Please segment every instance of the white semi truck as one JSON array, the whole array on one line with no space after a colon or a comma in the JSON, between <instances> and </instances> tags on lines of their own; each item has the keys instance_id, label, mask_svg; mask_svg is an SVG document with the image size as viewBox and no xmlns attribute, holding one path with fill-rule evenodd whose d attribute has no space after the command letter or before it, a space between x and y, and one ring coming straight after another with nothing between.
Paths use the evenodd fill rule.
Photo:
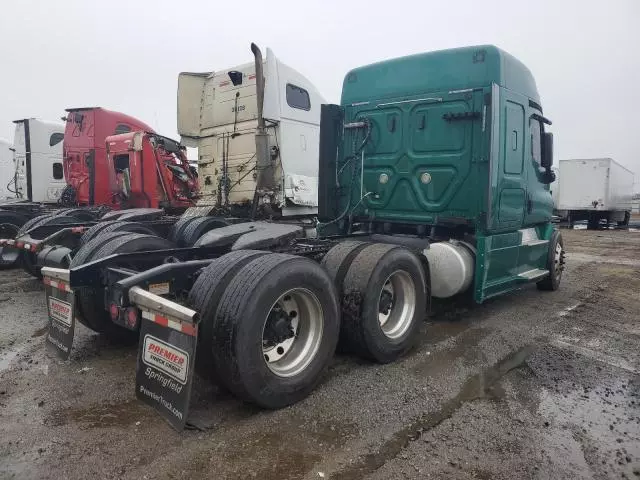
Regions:
<instances>
[{"instance_id":1,"label":"white semi truck","mask_svg":"<svg viewBox=\"0 0 640 480\"><path fill-rule=\"evenodd\" d=\"M602 221L624 225L628 224L631 212L634 180L634 173L610 158L594 158L592 159L570 159L560 160L556 180L550 187L554 200L556 214L563 220L572 224L577 221L588 221L588 229L596 229Z\"/></svg>"},{"instance_id":2,"label":"white semi truck","mask_svg":"<svg viewBox=\"0 0 640 480\"><path fill-rule=\"evenodd\" d=\"M280 61L269 48L264 61L256 46L253 53L259 55L259 60L226 70L201 73L181 73L178 82L178 128L183 146L198 147L198 170L201 198L198 205L219 207L243 217L247 211L253 211L253 216L284 217L317 214L320 105L326 102L311 82L298 72ZM256 88L256 68L262 68L257 77L264 76L264 88Z\"/></svg>"},{"instance_id":3,"label":"white semi truck","mask_svg":"<svg viewBox=\"0 0 640 480\"><path fill-rule=\"evenodd\" d=\"M64 124L56 122L51 122L33 118L27 118L14 121L16 125L14 139L14 167L13 178L9 185L9 189L14 198L42 203L56 203L66 185L64 177L62 158L63 154Z\"/></svg>"},{"instance_id":4,"label":"white semi truck","mask_svg":"<svg viewBox=\"0 0 640 480\"><path fill-rule=\"evenodd\" d=\"M6 141L0 141L0 239L8 238L12 240L21 227L33 217L52 212L57 206L57 202L66 186L63 165L63 143L65 126L61 123L45 121L34 118L15 119L15 131L13 145ZM0 249L0 266L5 268L15 265L19 257L19 250L2 245Z\"/></svg>"}]
</instances>

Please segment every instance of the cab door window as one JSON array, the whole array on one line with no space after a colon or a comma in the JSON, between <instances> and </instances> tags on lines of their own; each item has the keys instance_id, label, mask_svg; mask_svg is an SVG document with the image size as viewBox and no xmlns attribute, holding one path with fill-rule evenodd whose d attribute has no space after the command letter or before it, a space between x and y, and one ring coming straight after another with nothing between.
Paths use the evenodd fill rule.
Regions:
<instances>
[{"instance_id":1,"label":"cab door window","mask_svg":"<svg viewBox=\"0 0 640 480\"><path fill-rule=\"evenodd\" d=\"M542 154L541 144L542 132L541 126L539 121L532 118L530 121L531 150L531 157L532 161L536 163L539 168L541 166Z\"/></svg>"}]
</instances>

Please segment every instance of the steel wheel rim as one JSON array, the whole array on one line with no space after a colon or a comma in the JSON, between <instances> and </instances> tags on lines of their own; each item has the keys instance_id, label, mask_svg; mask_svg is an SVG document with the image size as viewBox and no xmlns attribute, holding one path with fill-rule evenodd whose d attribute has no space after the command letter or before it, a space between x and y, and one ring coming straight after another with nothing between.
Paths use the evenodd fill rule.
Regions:
<instances>
[{"instance_id":1,"label":"steel wheel rim","mask_svg":"<svg viewBox=\"0 0 640 480\"><path fill-rule=\"evenodd\" d=\"M274 302L265 319L262 331L262 353L266 364L270 371L279 377L292 377L302 372L311 362L319 350L324 326L322 306L316 295L308 289L302 288L295 288L284 293ZM281 314L285 311L289 317L293 336L282 341L270 342L266 335L272 315Z\"/></svg>"},{"instance_id":2,"label":"steel wheel rim","mask_svg":"<svg viewBox=\"0 0 640 480\"><path fill-rule=\"evenodd\" d=\"M406 271L399 270L392 273L386 280L380 293L378 301L378 318L382 332L390 339L396 339L403 336L407 331L411 324L415 313L416 291L415 285L411 277ZM391 302L389 307L389 294L391 298Z\"/></svg>"},{"instance_id":3,"label":"steel wheel rim","mask_svg":"<svg viewBox=\"0 0 640 480\"><path fill-rule=\"evenodd\" d=\"M20 254L20 250L13 247L5 246L0 248L0 264L8 265L17 262ZM12 224L2 224L3 231L7 231L12 232L11 238L15 238L20 228Z\"/></svg>"},{"instance_id":4,"label":"steel wheel rim","mask_svg":"<svg viewBox=\"0 0 640 480\"><path fill-rule=\"evenodd\" d=\"M563 256L563 249L561 244L557 242L554 255L554 273L556 278L560 279L562 275L563 263L562 264Z\"/></svg>"}]
</instances>

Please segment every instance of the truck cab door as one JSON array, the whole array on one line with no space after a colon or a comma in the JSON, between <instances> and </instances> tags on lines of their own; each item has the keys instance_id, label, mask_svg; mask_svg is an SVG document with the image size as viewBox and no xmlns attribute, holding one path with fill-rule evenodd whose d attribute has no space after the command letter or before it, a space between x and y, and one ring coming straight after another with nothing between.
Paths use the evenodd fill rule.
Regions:
<instances>
[{"instance_id":1,"label":"truck cab door","mask_svg":"<svg viewBox=\"0 0 640 480\"><path fill-rule=\"evenodd\" d=\"M525 209L527 201L527 172L525 168L525 135L528 135L528 128L525 124L527 99L506 89L500 89L499 146L499 159L494 157L494 180L496 187L493 200L494 210L492 229L494 231L519 229L523 225Z\"/></svg>"},{"instance_id":2,"label":"truck cab door","mask_svg":"<svg viewBox=\"0 0 640 480\"><path fill-rule=\"evenodd\" d=\"M530 137L530 140L525 161L525 167L527 175L526 196L526 204L524 220L524 226L531 226L550 221L553 209L553 199L550 187L544 181L545 170L541 167L542 159L542 143L544 127L538 118L530 116L527 125Z\"/></svg>"}]
</instances>

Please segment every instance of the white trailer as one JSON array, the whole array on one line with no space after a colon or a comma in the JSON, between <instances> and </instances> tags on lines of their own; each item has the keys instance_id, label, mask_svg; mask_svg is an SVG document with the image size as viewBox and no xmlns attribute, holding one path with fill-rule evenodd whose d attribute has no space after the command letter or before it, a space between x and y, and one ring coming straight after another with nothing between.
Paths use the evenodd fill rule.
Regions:
<instances>
[{"instance_id":1,"label":"white trailer","mask_svg":"<svg viewBox=\"0 0 640 480\"><path fill-rule=\"evenodd\" d=\"M9 185L13 180L15 172L14 156L13 151L12 144L7 140L0 138L0 201L11 198L15 198L15 194L9 190Z\"/></svg>"},{"instance_id":2,"label":"white trailer","mask_svg":"<svg viewBox=\"0 0 640 480\"><path fill-rule=\"evenodd\" d=\"M632 205L634 173L610 158L595 158L593 159L570 159L560 160L556 182L552 185L557 213L560 217L572 223L581 220L587 220L589 228L596 228L603 219L608 223L616 222L621 225L628 224Z\"/></svg>"},{"instance_id":3,"label":"white trailer","mask_svg":"<svg viewBox=\"0 0 640 480\"><path fill-rule=\"evenodd\" d=\"M56 203L66 185L63 168L63 142L65 125L61 123L45 121L33 118L14 120L16 125L14 139L14 157L15 161L13 178L9 185L13 198L39 203Z\"/></svg>"},{"instance_id":4,"label":"white trailer","mask_svg":"<svg viewBox=\"0 0 640 480\"><path fill-rule=\"evenodd\" d=\"M279 61L269 48L264 61L259 51L255 46L256 61L235 67L206 73L180 73L178 85L178 129L183 145L198 148L198 170L201 197L198 206L263 208L270 214L286 216L316 214L317 209L320 107L326 102L311 82L298 72ZM263 68L264 86L262 93L256 85L256 68Z\"/></svg>"}]
</instances>

